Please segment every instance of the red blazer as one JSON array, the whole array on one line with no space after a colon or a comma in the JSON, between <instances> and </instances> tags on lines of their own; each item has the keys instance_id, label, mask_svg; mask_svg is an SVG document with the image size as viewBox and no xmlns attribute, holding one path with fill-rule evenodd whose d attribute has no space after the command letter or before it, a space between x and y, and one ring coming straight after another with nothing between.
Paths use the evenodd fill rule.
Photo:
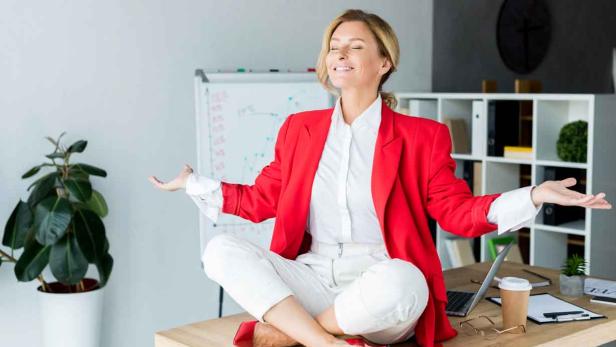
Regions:
<instances>
[{"instance_id":1,"label":"red blazer","mask_svg":"<svg viewBox=\"0 0 616 347\"><path fill-rule=\"evenodd\" d=\"M475 237L497 229L497 225L488 222L487 215L490 205L500 194L483 195L474 197L465 181L454 176L456 163L451 157L451 141L448 129L444 124L431 120L397 113L382 102L382 117L377 137L373 163L371 189L376 212L389 256L413 263L420 269L426 278L430 293L428 303L415 328L416 341L423 346L430 346L457 336L457 331L451 327L445 312L447 299L441 264L428 226L427 213L446 230L464 237ZM310 249L311 236L306 232L312 184L329 130L333 108L291 114L284 122L277 135L274 160L262 169L252 186L222 182L223 203L222 212L235 215L254 222L276 217L270 250L291 260Z\"/></svg>"}]
</instances>

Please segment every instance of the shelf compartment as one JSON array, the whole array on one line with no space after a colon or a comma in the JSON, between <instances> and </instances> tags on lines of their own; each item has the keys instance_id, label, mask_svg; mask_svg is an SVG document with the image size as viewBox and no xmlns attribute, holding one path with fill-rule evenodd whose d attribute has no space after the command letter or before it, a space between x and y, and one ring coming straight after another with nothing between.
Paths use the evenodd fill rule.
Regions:
<instances>
[{"instance_id":1,"label":"shelf compartment","mask_svg":"<svg viewBox=\"0 0 616 347\"><path fill-rule=\"evenodd\" d=\"M557 144L559 133L563 126L571 122L579 120L583 120L589 123L590 129L590 102L587 100L538 100L536 106L537 123L536 134L536 159L541 160L565 163L570 163L559 158L557 154ZM587 159L591 156L587 154Z\"/></svg>"},{"instance_id":2,"label":"shelf compartment","mask_svg":"<svg viewBox=\"0 0 616 347\"><path fill-rule=\"evenodd\" d=\"M585 255L585 237L580 235L576 235L554 232L544 229L538 228L534 228L531 234L532 253L531 260L533 266L540 266L555 269L560 269L567 258L575 254L588 259Z\"/></svg>"},{"instance_id":3,"label":"shelf compartment","mask_svg":"<svg viewBox=\"0 0 616 347\"><path fill-rule=\"evenodd\" d=\"M418 117L426 118L434 120L438 120L438 99L409 98L399 98L399 103L396 109L397 112L408 115Z\"/></svg>"},{"instance_id":4,"label":"shelf compartment","mask_svg":"<svg viewBox=\"0 0 616 347\"><path fill-rule=\"evenodd\" d=\"M464 125L464 133L460 138L465 140L467 144L467 150L461 150L456 147L456 137L452 135L452 143L454 146L454 154L461 154L472 155L473 151L472 146L472 141L474 134L472 133L473 121L473 99L441 99L441 108L440 113L441 117L440 121L445 124L448 124L448 121L453 120L451 121L457 120L462 121Z\"/></svg>"},{"instance_id":5,"label":"shelf compartment","mask_svg":"<svg viewBox=\"0 0 616 347\"><path fill-rule=\"evenodd\" d=\"M485 135L487 150L487 155L492 158L514 159L512 158L505 158L505 147L510 146L533 147L533 143L532 134L534 119L533 111L534 105L533 101L527 100L491 100L488 102L486 122L487 130ZM531 151L529 161L535 157Z\"/></svg>"},{"instance_id":6,"label":"shelf compartment","mask_svg":"<svg viewBox=\"0 0 616 347\"><path fill-rule=\"evenodd\" d=\"M533 169L532 165L497 161L484 161L485 171L484 194L502 193L522 187L530 185ZM499 236L497 230L483 235L482 239L481 260L485 261L489 260L488 240L492 238L506 236L512 236L517 239L519 230L507 232Z\"/></svg>"},{"instance_id":7,"label":"shelf compartment","mask_svg":"<svg viewBox=\"0 0 616 347\"><path fill-rule=\"evenodd\" d=\"M587 212L584 207L576 206L564 206L545 203L537 216L535 223L548 230L556 232L581 235L585 235L585 221L587 217ZM577 181L576 185L567 188L584 194L588 194L589 187L587 183L587 169L556 166L548 166L538 165L535 167L536 175L536 185L548 180L561 180L568 177L575 177Z\"/></svg>"}]
</instances>

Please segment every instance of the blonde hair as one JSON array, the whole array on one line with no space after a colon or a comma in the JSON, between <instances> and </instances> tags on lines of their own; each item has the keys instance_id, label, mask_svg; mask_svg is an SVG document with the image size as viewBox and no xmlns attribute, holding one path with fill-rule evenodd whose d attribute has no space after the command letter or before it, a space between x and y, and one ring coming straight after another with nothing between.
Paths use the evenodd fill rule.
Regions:
<instances>
[{"instance_id":1,"label":"blonde hair","mask_svg":"<svg viewBox=\"0 0 616 347\"><path fill-rule=\"evenodd\" d=\"M316 73L319 80L326 90L338 97L339 94L336 88L331 82L329 78L326 63L326 58L329 52L329 47L331 38L335 30L341 23L349 21L360 21L366 24L369 29L373 34L376 40L378 48L378 52L381 57L386 57L391 63L391 69L385 74L382 77L377 90L380 94L382 99L390 108L395 109L397 105L397 101L393 93L382 91L382 86L388 79L391 74L396 71L399 63L400 50L397 37L390 25L377 15L357 9L349 9L334 19L327 27L323 35L321 51L319 55L316 67Z\"/></svg>"}]
</instances>

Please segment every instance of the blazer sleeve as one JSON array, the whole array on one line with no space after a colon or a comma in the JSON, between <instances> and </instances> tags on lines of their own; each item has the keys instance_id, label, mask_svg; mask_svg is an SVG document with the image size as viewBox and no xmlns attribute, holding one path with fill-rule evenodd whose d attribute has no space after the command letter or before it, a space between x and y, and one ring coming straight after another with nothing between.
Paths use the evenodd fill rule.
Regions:
<instances>
[{"instance_id":1,"label":"blazer sleeve","mask_svg":"<svg viewBox=\"0 0 616 347\"><path fill-rule=\"evenodd\" d=\"M286 137L291 119L293 115L289 115L286 119L278 131L274 152L274 160L264 167L256 178L254 184L250 185L224 182L221 182L221 188L223 196L223 201L222 212L238 216L256 223L276 216L276 214L281 188L281 167Z\"/></svg>"},{"instance_id":2,"label":"blazer sleeve","mask_svg":"<svg viewBox=\"0 0 616 347\"><path fill-rule=\"evenodd\" d=\"M452 145L448 127L440 122L434 138L431 155L428 184L427 205L428 214L437 221L444 230L465 237L475 237L498 229L498 225L489 222L487 216L492 202L499 197L501 193L488 195L474 196L465 180L455 177L456 164L451 155Z\"/></svg>"}]
</instances>

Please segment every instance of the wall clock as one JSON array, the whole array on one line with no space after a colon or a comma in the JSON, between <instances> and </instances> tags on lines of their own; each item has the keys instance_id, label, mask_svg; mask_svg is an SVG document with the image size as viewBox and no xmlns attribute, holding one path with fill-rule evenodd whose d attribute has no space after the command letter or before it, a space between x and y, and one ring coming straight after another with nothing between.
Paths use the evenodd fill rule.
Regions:
<instances>
[{"instance_id":1,"label":"wall clock","mask_svg":"<svg viewBox=\"0 0 616 347\"><path fill-rule=\"evenodd\" d=\"M548 50L550 39L550 17L548 9L543 0L505 0L501 6L497 26L497 44L500 56L506 66L513 71L522 74L528 74L540 65Z\"/></svg>"}]
</instances>

